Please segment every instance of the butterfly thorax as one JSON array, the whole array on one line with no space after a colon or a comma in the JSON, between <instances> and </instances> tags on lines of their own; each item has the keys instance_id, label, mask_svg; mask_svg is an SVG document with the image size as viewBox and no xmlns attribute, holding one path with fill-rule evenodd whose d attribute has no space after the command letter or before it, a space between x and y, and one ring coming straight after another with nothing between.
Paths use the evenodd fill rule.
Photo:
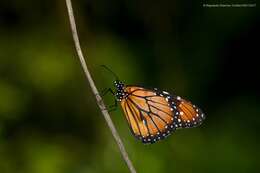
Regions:
<instances>
[{"instance_id":1,"label":"butterfly thorax","mask_svg":"<svg viewBox=\"0 0 260 173\"><path fill-rule=\"evenodd\" d=\"M127 94L124 89L125 87L123 83L121 81L117 80L114 82L114 83L116 90L115 97L116 95L116 100L118 101L122 101L122 99L124 99L127 95Z\"/></svg>"}]
</instances>

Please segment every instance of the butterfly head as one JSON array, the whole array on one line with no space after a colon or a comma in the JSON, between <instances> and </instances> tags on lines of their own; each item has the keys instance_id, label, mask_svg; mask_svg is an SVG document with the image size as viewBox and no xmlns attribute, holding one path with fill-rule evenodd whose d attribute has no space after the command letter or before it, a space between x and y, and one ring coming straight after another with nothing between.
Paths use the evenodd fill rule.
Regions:
<instances>
[{"instance_id":1,"label":"butterfly head","mask_svg":"<svg viewBox=\"0 0 260 173\"><path fill-rule=\"evenodd\" d=\"M121 81L117 80L115 80L114 83L115 89L116 87L116 94L115 95L117 100L120 101L123 99L126 94L124 90L124 85Z\"/></svg>"}]
</instances>

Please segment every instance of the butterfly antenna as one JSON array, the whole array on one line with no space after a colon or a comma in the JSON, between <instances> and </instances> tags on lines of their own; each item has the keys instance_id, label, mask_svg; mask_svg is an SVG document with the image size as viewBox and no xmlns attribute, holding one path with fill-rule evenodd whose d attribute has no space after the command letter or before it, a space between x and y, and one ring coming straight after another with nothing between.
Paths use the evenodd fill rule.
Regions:
<instances>
[{"instance_id":1,"label":"butterfly antenna","mask_svg":"<svg viewBox=\"0 0 260 173\"><path fill-rule=\"evenodd\" d=\"M119 80L118 76L114 73L111 69L104 65L102 65L100 66L104 68L111 73L116 79L117 80Z\"/></svg>"}]
</instances>

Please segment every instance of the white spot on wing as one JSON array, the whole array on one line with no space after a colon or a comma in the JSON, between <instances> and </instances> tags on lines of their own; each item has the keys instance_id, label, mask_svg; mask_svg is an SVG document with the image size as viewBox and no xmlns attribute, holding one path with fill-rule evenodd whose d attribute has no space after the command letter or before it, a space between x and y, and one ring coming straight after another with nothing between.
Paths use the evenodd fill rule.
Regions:
<instances>
[{"instance_id":1,"label":"white spot on wing","mask_svg":"<svg viewBox=\"0 0 260 173\"><path fill-rule=\"evenodd\" d=\"M165 94L170 94L168 92L164 91L162 92Z\"/></svg>"}]
</instances>

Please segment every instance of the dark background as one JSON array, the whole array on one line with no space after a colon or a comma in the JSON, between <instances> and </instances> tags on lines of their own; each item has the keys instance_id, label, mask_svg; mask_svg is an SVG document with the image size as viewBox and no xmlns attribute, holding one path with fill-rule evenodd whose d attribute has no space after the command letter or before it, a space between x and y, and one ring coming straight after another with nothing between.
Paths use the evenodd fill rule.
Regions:
<instances>
[{"instance_id":1,"label":"dark background","mask_svg":"<svg viewBox=\"0 0 260 173\"><path fill-rule=\"evenodd\" d=\"M120 108L110 114L138 172L160 173L167 172L181 173L226 172L246 173L259 171L259 137L257 131L260 121L258 64L255 59L259 58L257 47L259 40L259 19L256 13L256 8L206 8L201 5L207 1L161 1L154 3L150 1L96 0L74 0L73 4L81 42L84 53L88 56L86 60L99 90L112 86L113 76L99 66L104 64L111 68L126 84L135 84L163 89L187 98L203 109L207 117L203 125L198 128L181 130L178 131L165 140L152 145L144 145L132 136ZM95 102L76 55L68 21L65 0L49 1L37 1L1 0L0 5L0 173L71 173L128 172L127 168L121 157L113 138ZM113 103L113 96L105 96L105 100L108 105ZM238 3L247 1L232 1Z\"/></svg>"}]
</instances>

